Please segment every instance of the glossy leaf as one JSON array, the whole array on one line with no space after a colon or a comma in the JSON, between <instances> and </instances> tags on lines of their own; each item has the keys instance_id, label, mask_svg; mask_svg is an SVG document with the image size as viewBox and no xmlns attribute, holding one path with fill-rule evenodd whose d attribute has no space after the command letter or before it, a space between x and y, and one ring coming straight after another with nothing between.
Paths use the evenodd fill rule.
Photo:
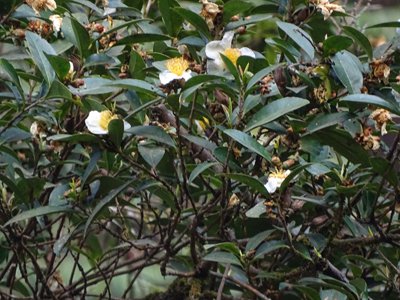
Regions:
<instances>
[{"instance_id":1,"label":"glossy leaf","mask_svg":"<svg viewBox=\"0 0 400 300\"><path fill-rule=\"evenodd\" d=\"M304 50L311 60L314 59L315 52L312 39L309 35L309 34L297 26L293 24L279 21L277 23L278 27L288 35L300 48Z\"/></svg>"},{"instance_id":2,"label":"glossy leaf","mask_svg":"<svg viewBox=\"0 0 400 300\"><path fill-rule=\"evenodd\" d=\"M363 76L360 70L359 66L354 60L353 56L346 51L342 51L335 54L332 58L333 64L332 66L337 76L344 86L346 87L350 94L359 94L363 84Z\"/></svg>"},{"instance_id":3,"label":"glossy leaf","mask_svg":"<svg viewBox=\"0 0 400 300\"><path fill-rule=\"evenodd\" d=\"M246 132L271 122L286 114L302 107L310 103L305 99L293 97L287 97L285 98L279 99L272 102L265 106L255 114L252 118L248 123L245 129Z\"/></svg>"},{"instance_id":4,"label":"glossy leaf","mask_svg":"<svg viewBox=\"0 0 400 300\"><path fill-rule=\"evenodd\" d=\"M55 72L52 67L45 54L56 55L55 51L49 43L36 34L28 31L26 34L26 39L28 47L32 56L32 58L42 74L46 81L50 87L55 78Z\"/></svg>"},{"instance_id":5,"label":"glossy leaf","mask_svg":"<svg viewBox=\"0 0 400 300\"><path fill-rule=\"evenodd\" d=\"M52 214L59 213L65 213L74 211L68 206L67 207L61 206L42 206L44 207L40 207L25 211L18 214L14 217L7 221L3 226L6 227L12 224L22 221L28 220L31 218Z\"/></svg>"},{"instance_id":6,"label":"glossy leaf","mask_svg":"<svg viewBox=\"0 0 400 300\"><path fill-rule=\"evenodd\" d=\"M172 147L176 146L174 141L164 130L157 126L136 126L134 127L129 128L131 129L126 130L126 132L134 135L137 136L145 137L153 140L167 145Z\"/></svg>"},{"instance_id":7,"label":"glossy leaf","mask_svg":"<svg viewBox=\"0 0 400 300\"><path fill-rule=\"evenodd\" d=\"M239 143L253 152L256 153L264 158L269 161L271 160L271 156L266 150L259 142L249 135L240 131L233 129L227 129L223 131L224 133L232 138Z\"/></svg>"}]
</instances>

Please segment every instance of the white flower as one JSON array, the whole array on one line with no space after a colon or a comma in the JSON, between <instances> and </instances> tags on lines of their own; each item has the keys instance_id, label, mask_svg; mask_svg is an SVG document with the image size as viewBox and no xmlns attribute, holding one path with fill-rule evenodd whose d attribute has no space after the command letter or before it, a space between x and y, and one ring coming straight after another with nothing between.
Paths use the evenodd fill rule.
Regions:
<instances>
[{"instance_id":1,"label":"white flower","mask_svg":"<svg viewBox=\"0 0 400 300\"><path fill-rule=\"evenodd\" d=\"M57 5L55 1L53 0L26 0L26 3L32 7L36 14L39 14L39 12L47 9L52 11L56 9L57 7Z\"/></svg>"},{"instance_id":2,"label":"white flower","mask_svg":"<svg viewBox=\"0 0 400 300\"><path fill-rule=\"evenodd\" d=\"M276 190L280 188L281 185L288 175L291 173L290 170L282 171L284 170L276 170L275 172L271 172L271 174L269 175L267 183L266 182L265 187L270 194L275 192Z\"/></svg>"},{"instance_id":3,"label":"white flower","mask_svg":"<svg viewBox=\"0 0 400 300\"><path fill-rule=\"evenodd\" d=\"M57 33L61 31L61 27L62 25L63 19L60 15L56 14L52 15L48 18L52 21L53 27L53 31Z\"/></svg>"},{"instance_id":4,"label":"white flower","mask_svg":"<svg viewBox=\"0 0 400 300\"><path fill-rule=\"evenodd\" d=\"M85 120L85 123L89 131L94 134L105 135L103 134L108 134L108 126L111 120L118 119L118 116L114 114L110 111L109 110L105 110L101 112L95 111L91 111L88 116ZM126 130L130 128L131 127L129 123L127 123L124 119L124 130Z\"/></svg>"},{"instance_id":5,"label":"white flower","mask_svg":"<svg viewBox=\"0 0 400 300\"><path fill-rule=\"evenodd\" d=\"M222 40L218 41L211 41L206 45L205 50L206 55L210 60L207 61L207 72L211 74L220 73L220 71L224 71L226 68L225 64L222 59L221 54L225 56L236 66L237 59L241 56L249 56L255 59L255 53L250 49L246 47L240 48L232 48L232 42L234 35L234 31L228 31L223 36Z\"/></svg>"},{"instance_id":6,"label":"white flower","mask_svg":"<svg viewBox=\"0 0 400 300\"><path fill-rule=\"evenodd\" d=\"M192 77L190 69L188 72L187 69L189 68L189 64L187 60L186 60L182 57L179 58L176 58L168 59L165 64L166 70L162 71L159 75L159 78L162 85L165 85L176 79L183 79L186 81Z\"/></svg>"}]
</instances>

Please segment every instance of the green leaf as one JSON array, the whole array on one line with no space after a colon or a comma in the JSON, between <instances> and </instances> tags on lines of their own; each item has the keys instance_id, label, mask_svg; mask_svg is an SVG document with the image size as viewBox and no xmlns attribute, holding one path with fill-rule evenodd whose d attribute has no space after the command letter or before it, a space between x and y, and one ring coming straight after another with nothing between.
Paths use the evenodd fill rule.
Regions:
<instances>
[{"instance_id":1,"label":"green leaf","mask_svg":"<svg viewBox=\"0 0 400 300\"><path fill-rule=\"evenodd\" d=\"M321 114L312 119L308 125L306 129L307 129L306 133L303 136L310 134L328 127L330 127L344 122L352 117L352 114L351 114L347 112L337 112L339 113L325 114Z\"/></svg>"},{"instance_id":2,"label":"green leaf","mask_svg":"<svg viewBox=\"0 0 400 300\"><path fill-rule=\"evenodd\" d=\"M398 21L395 21L391 22L386 22L377 24L370 26L367 27L367 29L378 28L382 28L386 27L393 28L399 28L400 26L400 22Z\"/></svg>"},{"instance_id":3,"label":"green leaf","mask_svg":"<svg viewBox=\"0 0 400 300\"><path fill-rule=\"evenodd\" d=\"M305 163L305 164L298 166L292 170L291 170L290 174L286 177L282 183L279 188L280 192L281 192L285 191L288 186L293 179L305 169L313 164L311 163Z\"/></svg>"},{"instance_id":4,"label":"green leaf","mask_svg":"<svg viewBox=\"0 0 400 300\"><path fill-rule=\"evenodd\" d=\"M169 35L176 37L182 25L182 18L172 9L175 7L179 7L178 1L174 0L158 0L158 7L160 11L163 20L166 28Z\"/></svg>"},{"instance_id":5,"label":"green leaf","mask_svg":"<svg viewBox=\"0 0 400 300\"><path fill-rule=\"evenodd\" d=\"M150 19L142 18L139 19L131 20L127 22L121 24L117 26L115 26L104 32L96 37L95 40L96 41L100 39L105 36L109 35L121 29L132 25L141 22L151 21Z\"/></svg>"},{"instance_id":6,"label":"green leaf","mask_svg":"<svg viewBox=\"0 0 400 300\"><path fill-rule=\"evenodd\" d=\"M281 64L274 64L276 65L269 66L259 71L255 74L252 77L249 81L246 88L246 92L250 90L250 89L262 79L266 76L271 73L277 68L283 65Z\"/></svg>"},{"instance_id":7,"label":"green leaf","mask_svg":"<svg viewBox=\"0 0 400 300\"><path fill-rule=\"evenodd\" d=\"M63 99L72 100L72 95L70 91L64 84L57 80L54 80L49 90L46 95L46 99L55 99L59 98Z\"/></svg>"},{"instance_id":8,"label":"green leaf","mask_svg":"<svg viewBox=\"0 0 400 300\"><path fill-rule=\"evenodd\" d=\"M218 164L217 162L205 162L196 166L196 168L192 171L188 180L188 184L190 184L202 173L209 168Z\"/></svg>"},{"instance_id":9,"label":"green leaf","mask_svg":"<svg viewBox=\"0 0 400 300\"><path fill-rule=\"evenodd\" d=\"M368 152L359 145L351 136L348 132L342 130L330 129L326 129L317 132L311 135L323 144L330 146L337 152L345 157L350 161L354 163L359 163L365 165L369 165L368 157Z\"/></svg>"},{"instance_id":10,"label":"green leaf","mask_svg":"<svg viewBox=\"0 0 400 300\"><path fill-rule=\"evenodd\" d=\"M20 81L17 73L13 66L6 60L4 59L0 59L0 69L2 69L9 75L10 79L14 84L17 88L21 98L24 99L24 93L20 83Z\"/></svg>"},{"instance_id":11,"label":"green leaf","mask_svg":"<svg viewBox=\"0 0 400 300\"><path fill-rule=\"evenodd\" d=\"M55 79L55 72L53 68L47 58L45 54L56 55L55 51L49 43L45 40L35 33L26 30L26 38L27 44L31 54L31 56L36 65L39 69L43 76L49 87Z\"/></svg>"},{"instance_id":12,"label":"green leaf","mask_svg":"<svg viewBox=\"0 0 400 300\"><path fill-rule=\"evenodd\" d=\"M249 135L241 131L234 129L227 129L223 131L223 132L239 143L253 152L256 153L265 159L269 161L271 161L271 157L269 153L266 150L259 142Z\"/></svg>"},{"instance_id":13,"label":"green leaf","mask_svg":"<svg viewBox=\"0 0 400 300\"><path fill-rule=\"evenodd\" d=\"M353 40L347 37L338 35L333 35L335 36L331 36L324 40L323 45L323 50L325 55L328 56L332 54L336 53L342 50L344 50L348 48L353 44Z\"/></svg>"},{"instance_id":14,"label":"green leaf","mask_svg":"<svg viewBox=\"0 0 400 300\"><path fill-rule=\"evenodd\" d=\"M9 143L26 140L31 138L32 136L30 132L21 129L17 127L11 127L3 131L0 135L0 143Z\"/></svg>"},{"instance_id":15,"label":"green leaf","mask_svg":"<svg viewBox=\"0 0 400 300\"><path fill-rule=\"evenodd\" d=\"M123 136L124 130L124 124L123 120L119 119L114 119L109 122L108 127L109 132L108 135L110 139L117 148L119 148L121 144Z\"/></svg>"},{"instance_id":16,"label":"green leaf","mask_svg":"<svg viewBox=\"0 0 400 300\"><path fill-rule=\"evenodd\" d=\"M102 154L100 150L97 148L95 148L91 154L90 156L90 160L87 166L83 175L82 176L81 185L84 186L87 180L97 165L97 163L100 159Z\"/></svg>"},{"instance_id":17,"label":"green leaf","mask_svg":"<svg viewBox=\"0 0 400 300\"><path fill-rule=\"evenodd\" d=\"M258 203L247 211L245 215L249 218L258 218L263 214L266 212L266 206L265 206L263 201Z\"/></svg>"},{"instance_id":18,"label":"green leaf","mask_svg":"<svg viewBox=\"0 0 400 300\"><path fill-rule=\"evenodd\" d=\"M283 248L289 248L285 241L282 241L274 240L272 241L267 241L261 244L258 248L254 257L254 259L262 258L265 255L273 251Z\"/></svg>"},{"instance_id":19,"label":"green leaf","mask_svg":"<svg viewBox=\"0 0 400 300\"><path fill-rule=\"evenodd\" d=\"M275 232L275 229L271 229L259 233L249 239L248 243L246 245L246 252L255 249L266 239L274 232Z\"/></svg>"},{"instance_id":20,"label":"green leaf","mask_svg":"<svg viewBox=\"0 0 400 300\"><path fill-rule=\"evenodd\" d=\"M142 136L165 144L172 147L175 147L175 143L173 139L161 128L157 126L135 126L137 127L132 127L125 132L130 133L137 136Z\"/></svg>"},{"instance_id":21,"label":"green leaf","mask_svg":"<svg viewBox=\"0 0 400 300\"><path fill-rule=\"evenodd\" d=\"M203 256L203 260L217 262L221 264L231 264L241 266L241 263L239 259L233 254L228 252L219 251L215 251L208 254L204 257Z\"/></svg>"},{"instance_id":22,"label":"green leaf","mask_svg":"<svg viewBox=\"0 0 400 300\"><path fill-rule=\"evenodd\" d=\"M271 122L284 115L290 112L300 108L310 103L305 99L294 97L287 97L280 99L276 100L267 105L257 112L250 121L249 121L245 130L247 132L255 128Z\"/></svg>"},{"instance_id":23,"label":"green leaf","mask_svg":"<svg viewBox=\"0 0 400 300\"><path fill-rule=\"evenodd\" d=\"M211 151L214 151L217 146L212 142L203 138L196 136L188 134L181 135L190 142L191 142L205 149L207 149Z\"/></svg>"},{"instance_id":24,"label":"green leaf","mask_svg":"<svg viewBox=\"0 0 400 300\"><path fill-rule=\"evenodd\" d=\"M247 25L258 23L269 19L273 17L271 14L260 14L258 15L252 15L245 18L242 18L238 21L231 22L226 25L225 30L225 31L229 31L243 26L249 26Z\"/></svg>"},{"instance_id":25,"label":"green leaf","mask_svg":"<svg viewBox=\"0 0 400 300\"><path fill-rule=\"evenodd\" d=\"M199 75L191 77L185 84L184 89L185 90L186 90L192 87L197 86L200 84L213 81L218 80L224 79L224 77L219 76L215 75L201 74Z\"/></svg>"},{"instance_id":26,"label":"green leaf","mask_svg":"<svg viewBox=\"0 0 400 300\"><path fill-rule=\"evenodd\" d=\"M69 207L63 206L56 206L58 207L50 206L43 206L45 207L40 207L36 208L26 211L20 213L9 220L2 226L5 227L17 222L29 219L35 217L52 214L57 213L61 213L70 212L74 211Z\"/></svg>"},{"instance_id":27,"label":"green leaf","mask_svg":"<svg viewBox=\"0 0 400 300\"><path fill-rule=\"evenodd\" d=\"M368 38L362 33L356 29L352 27L348 26L342 26L344 33L353 38L356 43L362 47L368 56L369 59L372 59L373 53L372 47L370 43Z\"/></svg>"},{"instance_id":28,"label":"green leaf","mask_svg":"<svg viewBox=\"0 0 400 300\"><path fill-rule=\"evenodd\" d=\"M252 4L245 1L239 0L231 0L227 2L226 2L223 7L223 18L225 22L229 21L233 16L246 11L253 7L253 5Z\"/></svg>"},{"instance_id":29,"label":"green leaf","mask_svg":"<svg viewBox=\"0 0 400 300\"><path fill-rule=\"evenodd\" d=\"M158 88L151 84L145 81L136 79L119 79L121 80L110 81L108 85L108 86L115 87L130 89L140 92L142 92L150 94L155 94L162 97L165 97L164 93Z\"/></svg>"},{"instance_id":30,"label":"green leaf","mask_svg":"<svg viewBox=\"0 0 400 300\"><path fill-rule=\"evenodd\" d=\"M286 33L300 48L304 50L311 60L313 60L315 55L315 50L313 44L312 38L303 30L297 26L293 24L279 21L277 23L278 27Z\"/></svg>"},{"instance_id":31,"label":"green leaf","mask_svg":"<svg viewBox=\"0 0 400 300\"><path fill-rule=\"evenodd\" d=\"M112 85L113 81L109 79L97 77L87 77L89 78L84 78L84 85L78 88L74 88L70 86L69 88L73 94L81 96L90 95L96 95L105 94L117 91L119 87L113 86Z\"/></svg>"},{"instance_id":32,"label":"green leaf","mask_svg":"<svg viewBox=\"0 0 400 300\"><path fill-rule=\"evenodd\" d=\"M139 53L134 50L132 50L130 54L129 66L129 70L131 77L137 79L144 80L146 75L144 71L146 67L146 65L143 59Z\"/></svg>"},{"instance_id":33,"label":"green leaf","mask_svg":"<svg viewBox=\"0 0 400 300\"><path fill-rule=\"evenodd\" d=\"M169 36L160 34L152 33L136 33L138 34L133 34L121 39L117 43L117 45L125 45L129 44L129 45L137 43L139 44L141 43L152 42L169 40L172 38Z\"/></svg>"},{"instance_id":34,"label":"green leaf","mask_svg":"<svg viewBox=\"0 0 400 300\"><path fill-rule=\"evenodd\" d=\"M229 252L233 254L237 257L240 257L241 253L240 249L238 247L235 243L231 242L221 242L223 243L211 244L206 244L204 245L204 249L207 250L215 248L219 248L220 250L224 250Z\"/></svg>"},{"instance_id":35,"label":"green leaf","mask_svg":"<svg viewBox=\"0 0 400 300\"><path fill-rule=\"evenodd\" d=\"M99 8L94 4L91 2L87 0L71 0L69 1L75 3L79 5L83 5L91 9L96 12L101 16L103 16L104 12L104 11Z\"/></svg>"},{"instance_id":36,"label":"green leaf","mask_svg":"<svg viewBox=\"0 0 400 300\"><path fill-rule=\"evenodd\" d=\"M358 65L353 56L353 55L346 51L342 51L335 54L332 58L333 64L332 66L335 72L339 79L342 83L347 89L350 94L355 94L359 93L363 85L363 76Z\"/></svg>"},{"instance_id":37,"label":"green leaf","mask_svg":"<svg viewBox=\"0 0 400 300\"><path fill-rule=\"evenodd\" d=\"M199 15L190 10L182 8L174 8L173 10L184 19L188 21L191 24L202 34L208 39L209 39L210 41L211 37L208 26L207 25L203 18Z\"/></svg>"},{"instance_id":38,"label":"green leaf","mask_svg":"<svg viewBox=\"0 0 400 300\"><path fill-rule=\"evenodd\" d=\"M64 79L67 75L70 69L70 65L68 60L60 56L54 55L46 55L47 58L50 63L51 64L59 79Z\"/></svg>"},{"instance_id":39,"label":"green leaf","mask_svg":"<svg viewBox=\"0 0 400 300\"><path fill-rule=\"evenodd\" d=\"M131 112L129 114L126 118L127 119L136 114L153 105L163 100L163 98L158 98L156 99L155 99L145 103L142 105L138 107Z\"/></svg>"},{"instance_id":40,"label":"green leaf","mask_svg":"<svg viewBox=\"0 0 400 300\"><path fill-rule=\"evenodd\" d=\"M96 66L105 65L112 65L116 63L115 59L112 57L106 54L102 53L97 53L90 55L86 60L84 65L83 68L87 68Z\"/></svg>"},{"instance_id":41,"label":"green leaf","mask_svg":"<svg viewBox=\"0 0 400 300\"><path fill-rule=\"evenodd\" d=\"M111 190L109 194L102 199L96 206L88 218L85 225L84 232L84 237L86 237L87 233L87 231L89 228L94 219L101 210L113 200L130 185L137 179L133 179L112 190Z\"/></svg>"},{"instance_id":42,"label":"green leaf","mask_svg":"<svg viewBox=\"0 0 400 300\"><path fill-rule=\"evenodd\" d=\"M67 41L68 41L77 47L81 57L84 58L88 57L90 54L90 46L91 40L89 35L87 31L76 19L68 17L63 17L63 23L62 30Z\"/></svg>"},{"instance_id":43,"label":"green leaf","mask_svg":"<svg viewBox=\"0 0 400 300\"><path fill-rule=\"evenodd\" d=\"M221 175L237 181L249 187L254 191L258 192L263 195L269 198L269 194L267 190L263 184L256 178L252 177L248 175L236 173L222 173Z\"/></svg>"},{"instance_id":44,"label":"green leaf","mask_svg":"<svg viewBox=\"0 0 400 300\"><path fill-rule=\"evenodd\" d=\"M59 134L47 137L48 140L50 140L62 142L80 143L82 142L91 143L95 143L99 142L99 138L95 135L82 133L77 133L79 134Z\"/></svg>"},{"instance_id":45,"label":"green leaf","mask_svg":"<svg viewBox=\"0 0 400 300\"><path fill-rule=\"evenodd\" d=\"M139 143L138 150L140 154L143 158L152 168L156 168L157 166L164 156L165 152L165 148L143 145L141 145Z\"/></svg>"},{"instance_id":46,"label":"green leaf","mask_svg":"<svg viewBox=\"0 0 400 300\"><path fill-rule=\"evenodd\" d=\"M399 115L400 113L400 108L398 104L394 102L393 103L374 95L362 94L354 94L352 95L348 95L342 98L341 97L341 101L349 102L358 103L369 105L374 105L388 110L394 113Z\"/></svg>"}]
</instances>

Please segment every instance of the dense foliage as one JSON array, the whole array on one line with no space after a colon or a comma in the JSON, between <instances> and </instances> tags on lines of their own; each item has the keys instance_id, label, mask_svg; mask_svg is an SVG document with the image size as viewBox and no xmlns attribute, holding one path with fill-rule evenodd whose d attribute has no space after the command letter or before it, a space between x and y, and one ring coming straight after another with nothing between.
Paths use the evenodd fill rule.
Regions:
<instances>
[{"instance_id":1,"label":"dense foliage","mask_svg":"<svg viewBox=\"0 0 400 300\"><path fill-rule=\"evenodd\" d=\"M400 114L399 35L373 47L356 21L365 0L348 7L325 0L249 0L207 1L147 0L8 0L0 6L0 292L2 299L142 298L161 299L399 299L400 271L399 128L395 117ZM400 27L397 21L375 27Z\"/></svg>"}]
</instances>

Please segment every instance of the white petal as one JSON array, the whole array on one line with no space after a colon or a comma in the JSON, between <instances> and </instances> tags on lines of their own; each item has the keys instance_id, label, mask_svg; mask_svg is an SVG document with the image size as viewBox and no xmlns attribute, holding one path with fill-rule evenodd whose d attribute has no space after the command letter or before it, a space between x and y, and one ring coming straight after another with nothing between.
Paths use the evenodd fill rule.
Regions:
<instances>
[{"instance_id":1,"label":"white petal","mask_svg":"<svg viewBox=\"0 0 400 300\"><path fill-rule=\"evenodd\" d=\"M100 112L96 111L92 111L88 114L90 115L85 119L85 123L89 131L94 134L99 134L99 135L108 133L108 130L104 130L104 129L100 127L99 122L100 124L100 116L101 116Z\"/></svg>"},{"instance_id":2,"label":"white petal","mask_svg":"<svg viewBox=\"0 0 400 300\"><path fill-rule=\"evenodd\" d=\"M230 48L228 47L224 47L224 44L223 46L222 41L212 41L208 43L207 42L205 49L206 56L211 59L217 60L215 59L220 59L220 53L224 52L226 48Z\"/></svg>"},{"instance_id":3,"label":"white petal","mask_svg":"<svg viewBox=\"0 0 400 300\"><path fill-rule=\"evenodd\" d=\"M165 85L176 79L178 79L182 78L173 73L167 70L163 70L159 75L159 78L162 85Z\"/></svg>"},{"instance_id":4,"label":"white petal","mask_svg":"<svg viewBox=\"0 0 400 300\"><path fill-rule=\"evenodd\" d=\"M232 46L232 42L234 35L234 31L228 31L227 33L226 31L221 41L221 43L224 48L224 49L233 47Z\"/></svg>"},{"instance_id":5,"label":"white petal","mask_svg":"<svg viewBox=\"0 0 400 300\"><path fill-rule=\"evenodd\" d=\"M240 52L242 56L248 56L254 58L255 58L255 54L250 48L244 47L242 48L240 48Z\"/></svg>"},{"instance_id":6,"label":"white petal","mask_svg":"<svg viewBox=\"0 0 400 300\"><path fill-rule=\"evenodd\" d=\"M266 182L265 187L270 194L274 193L278 187L277 184L277 182L276 182L273 178L269 179L267 183Z\"/></svg>"},{"instance_id":7,"label":"white petal","mask_svg":"<svg viewBox=\"0 0 400 300\"><path fill-rule=\"evenodd\" d=\"M124 127L124 131L129 130L127 129L131 128L131 125L127 122L124 120L123 121Z\"/></svg>"},{"instance_id":8,"label":"white petal","mask_svg":"<svg viewBox=\"0 0 400 300\"><path fill-rule=\"evenodd\" d=\"M185 71L182 76L182 78L186 81L187 81L192 77L192 73L189 69L189 71Z\"/></svg>"},{"instance_id":9,"label":"white petal","mask_svg":"<svg viewBox=\"0 0 400 300\"><path fill-rule=\"evenodd\" d=\"M220 74L224 71L224 67L222 64L222 66L217 63L219 61L217 60L212 61L208 60L207 63L207 74L214 75L222 75Z\"/></svg>"}]
</instances>

